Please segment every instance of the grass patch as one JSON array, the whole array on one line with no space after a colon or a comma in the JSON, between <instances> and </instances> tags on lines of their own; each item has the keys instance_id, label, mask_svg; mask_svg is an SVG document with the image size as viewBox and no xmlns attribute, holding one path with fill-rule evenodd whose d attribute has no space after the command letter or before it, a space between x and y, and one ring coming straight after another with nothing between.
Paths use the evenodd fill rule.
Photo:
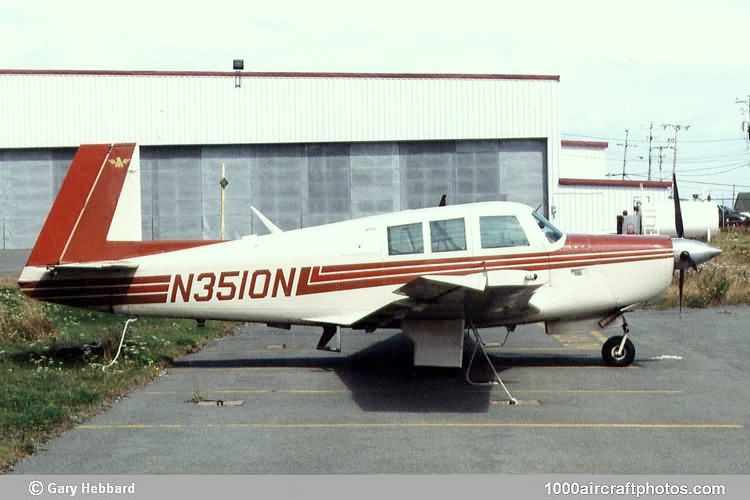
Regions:
<instances>
[{"instance_id":1,"label":"grass patch","mask_svg":"<svg viewBox=\"0 0 750 500\"><path fill-rule=\"evenodd\" d=\"M32 452L48 439L100 410L117 397L152 380L174 358L199 349L209 340L229 333L228 323L210 322L203 328L197 327L195 321L143 318L131 325L118 363L106 371L101 369L116 352L125 317L32 301L24 297L16 287L3 283L0 287L0 472L9 469L16 460Z\"/></svg>"},{"instance_id":2,"label":"grass patch","mask_svg":"<svg viewBox=\"0 0 750 500\"><path fill-rule=\"evenodd\" d=\"M722 252L718 257L701 266L698 272L690 270L686 273L684 292L684 304L689 307L704 307L722 305L750 304L750 232L722 232L713 239L711 244L720 248ZM662 297L654 301L651 305L662 308L676 307L679 303L679 294L677 273L675 273L673 282Z\"/></svg>"}]
</instances>

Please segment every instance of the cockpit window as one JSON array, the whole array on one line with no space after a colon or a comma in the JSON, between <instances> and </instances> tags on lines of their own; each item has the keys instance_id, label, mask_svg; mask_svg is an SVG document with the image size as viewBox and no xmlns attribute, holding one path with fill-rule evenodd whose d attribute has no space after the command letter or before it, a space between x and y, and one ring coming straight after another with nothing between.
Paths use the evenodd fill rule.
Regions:
<instances>
[{"instance_id":1,"label":"cockpit window","mask_svg":"<svg viewBox=\"0 0 750 500\"><path fill-rule=\"evenodd\" d=\"M482 248L496 248L520 246L529 246L528 240L518 220L515 216L480 216L480 236Z\"/></svg>"},{"instance_id":2,"label":"cockpit window","mask_svg":"<svg viewBox=\"0 0 750 500\"><path fill-rule=\"evenodd\" d=\"M538 226L541 228L545 235L548 240L553 243L558 241L564 234L558 229L542 215L536 211L531 214L537 221Z\"/></svg>"}]
</instances>

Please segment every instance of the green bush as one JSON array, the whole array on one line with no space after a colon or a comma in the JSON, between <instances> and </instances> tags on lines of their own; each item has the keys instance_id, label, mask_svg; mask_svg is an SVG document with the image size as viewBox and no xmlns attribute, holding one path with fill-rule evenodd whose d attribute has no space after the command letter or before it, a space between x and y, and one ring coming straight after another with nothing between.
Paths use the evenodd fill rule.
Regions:
<instances>
[{"instance_id":1,"label":"green bush","mask_svg":"<svg viewBox=\"0 0 750 500\"><path fill-rule=\"evenodd\" d=\"M14 304L0 303L0 343L7 344L26 344L48 339L56 335L57 331L53 322L46 317L39 304L28 301L24 301Z\"/></svg>"},{"instance_id":2,"label":"green bush","mask_svg":"<svg viewBox=\"0 0 750 500\"><path fill-rule=\"evenodd\" d=\"M697 280L696 285L698 289L701 301L705 305L718 305L724 302L731 285L731 279L726 269L716 266L706 266L697 275Z\"/></svg>"}]
</instances>

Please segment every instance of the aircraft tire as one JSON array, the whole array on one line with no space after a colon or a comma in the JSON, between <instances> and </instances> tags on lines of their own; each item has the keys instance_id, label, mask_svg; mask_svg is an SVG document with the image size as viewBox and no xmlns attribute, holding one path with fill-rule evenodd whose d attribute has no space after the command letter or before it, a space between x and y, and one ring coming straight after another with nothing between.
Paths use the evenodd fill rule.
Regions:
<instances>
[{"instance_id":1,"label":"aircraft tire","mask_svg":"<svg viewBox=\"0 0 750 500\"><path fill-rule=\"evenodd\" d=\"M623 367L630 365L633 361L636 353L634 345L628 338L626 341L622 352L619 357L616 354L619 346L622 340L622 336L612 336L604 344L602 348L602 357L606 364L610 366Z\"/></svg>"}]
</instances>

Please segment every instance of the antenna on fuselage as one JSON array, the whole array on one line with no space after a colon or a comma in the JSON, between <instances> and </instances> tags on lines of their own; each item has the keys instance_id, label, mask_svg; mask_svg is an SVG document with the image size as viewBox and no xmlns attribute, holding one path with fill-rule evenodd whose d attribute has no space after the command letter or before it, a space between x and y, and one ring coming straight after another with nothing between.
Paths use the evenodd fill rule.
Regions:
<instances>
[{"instance_id":1,"label":"antenna on fuselage","mask_svg":"<svg viewBox=\"0 0 750 500\"><path fill-rule=\"evenodd\" d=\"M443 194L441 198L438 206L441 207L446 206L447 198L447 194Z\"/></svg>"},{"instance_id":2,"label":"antenna on fuselage","mask_svg":"<svg viewBox=\"0 0 750 500\"><path fill-rule=\"evenodd\" d=\"M273 234L284 232L266 217L257 209L251 205L251 209L255 215L261 222L268 231Z\"/></svg>"}]
</instances>

